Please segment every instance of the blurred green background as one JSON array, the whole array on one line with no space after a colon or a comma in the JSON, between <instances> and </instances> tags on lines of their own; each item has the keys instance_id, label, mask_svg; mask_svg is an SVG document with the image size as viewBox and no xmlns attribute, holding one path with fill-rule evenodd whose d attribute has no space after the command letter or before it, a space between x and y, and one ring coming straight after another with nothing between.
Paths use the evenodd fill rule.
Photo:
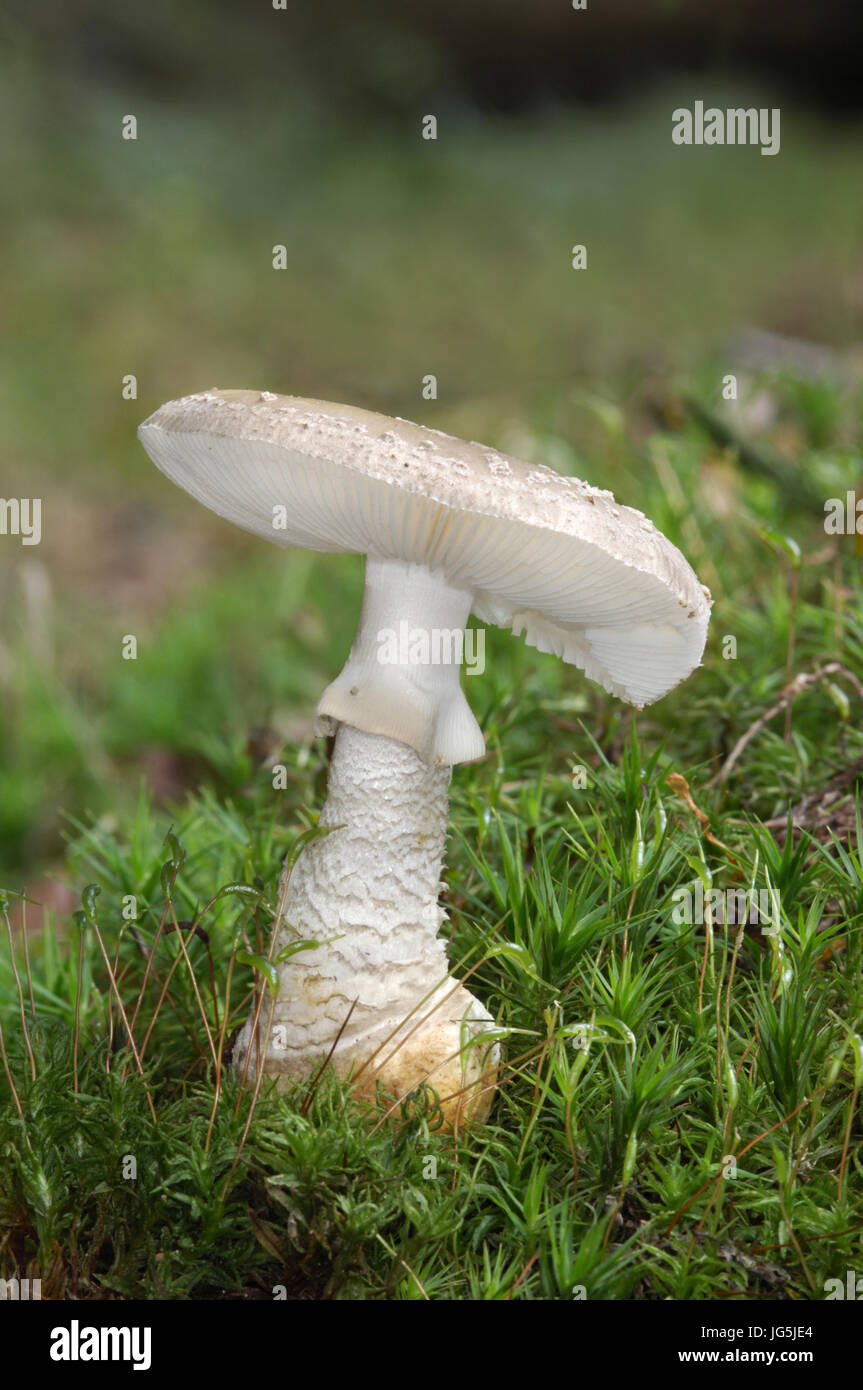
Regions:
<instances>
[{"instance_id":1,"label":"blurred green background","mask_svg":"<svg viewBox=\"0 0 863 1390\"><path fill-rule=\"evenodd\" d=\"M714 589L712 751L727 752L749 693L783 677L787 575L753 529L758 518L794 534L813 561L800 593L814 608L835 608L849 664L860 659L841 617L849 577L825 543L819 499L859 483L860 346L863 305L863 120L852 62L861 16L792 2L771 16L746 5L604 3L579 14L563 3L304 5L157 4L121 7L96 0L73 6L7 4L0 45L2 495L43 498L41 545L0 536L0 863L7 886L64 905L56 877L67 814L117 820L136 802L142 778L162 804L203 783L236 798L270 785L270 765L287 748L322 756L310 738L315 699L348 653L363 577L359 560L281 554L210 516L157 473L136 441L136 426L164 400L211 386L249 387L346 401L417 420L583 476L651 514ZM531 689L554 708L578 712L610 739L625 713L556 662L491 633L489 674L467 694L488 720L497 690ZM781 107L781 153L768 159L752 148L679 148L671 142L671 111L700 99L709 104ZM657 732L684 741L710 686L708 671L652 714ZM686 404L722 414L721 377L739 372L743 401L723 418L754 445L748 463ZM747 632L747 605L761 606L777 650L758 637L733 671L715 663L722 632ZM806 785L803 766L788 769L784 793ZM124 635L138 636L138 661L121 660ZM588 246L588 269L571 269L573 244ZM438 140L420 138L424 115L438 116ZM423 376L437 377L438 399L422 399ZM287 269L272 269L273 246L287 247ZM127 114L137 117L137 140L120 136ZM579 761L577 725L560 735ZM123 399L122 379L137 378L137 399Z\"/></svg>"}]
</instances>

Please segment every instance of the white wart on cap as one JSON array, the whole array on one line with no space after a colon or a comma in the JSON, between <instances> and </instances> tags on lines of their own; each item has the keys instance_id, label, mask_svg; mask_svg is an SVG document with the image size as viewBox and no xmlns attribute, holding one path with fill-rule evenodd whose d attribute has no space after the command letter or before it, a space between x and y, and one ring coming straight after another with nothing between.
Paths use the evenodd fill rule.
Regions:
<instances>
[{"instance_id":1,"label":"white wart on cap","mask_svg":"<svg viewBox=\"0 0 863 1390\"><path fill-rule=\"evenodd\" d=\"M408 743L430 764L466 762L484 753L483 739L458 684L458 666L382 665L379 636L407 621L412 628L463 629L469 614L525 637L526 643L574 665L613 695L639 707L659 699L698 667L705 645L711 599L682 555L640 512L618 504L610 492L428 428L350 406L254 391L212 390L165 404L140 427L139 436L150 457L169 478L223 518L275 544L318 551L367 555L366 590L359 632L347 664L317 705L318 729L329 732L341 722Z\"/></svg>"}]
</instances>

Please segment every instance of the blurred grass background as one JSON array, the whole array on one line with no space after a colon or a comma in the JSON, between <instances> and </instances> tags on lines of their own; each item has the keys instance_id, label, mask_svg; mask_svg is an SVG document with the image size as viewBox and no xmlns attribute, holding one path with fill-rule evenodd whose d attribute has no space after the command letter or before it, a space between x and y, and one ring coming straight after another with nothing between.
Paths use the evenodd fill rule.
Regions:
<instances>
[{"instance_id":1,"label":"blurred grass background","mask_svg":"<svg viewBox=\"0 0 863 1390\"><path fill-rule=\"evenodd\" d=\"M863 491L863 95L858 74L863 12L830 0L755 7L746 0L602 0L577 13L563 0L378 0L272 4L7 0L0 26L0 496L42 498L42 543L0 534L0 920L22 963L0 951L0 1011L5 1024L0 1181L3 1272L44 1276L46 1297L271 1297L277 1280L295 1297L567 1298L583 1283L592 1298L817 1298L859 1263L861 1044L863 537L824 532L824 501ZM638 716L559 662L489 629L484 673L464 682L489 755L454 771L446 891L450 959L461 969L500 938L510 951L480 960L475 986L511 1034L496 1113L444 1182L427 1184L409 1157L451 1150L420 1118L369 1132L334 1089L259 1105L247 1138L239 1094L214 1095L205 1037L245 1015L283 855L324 802L327 748L311 734L315 700L348 655L362 596L361 559L283 553L219 521L166 482L137 445L136 427L164 400L215 385L312 395L397 413L610 487L678 544L716 598L704 666L676 692ZM781 153L672 145L671 112L694 103L781 108ZM694 873L702 884L771 886L782 895L782 930L680 927L669 906ZM126 1071L114 996L143 1000L151 968L174 982L152 1009L148 1081ZM612 1028L583 1073L574 1030L598 1012ZM135 1187L118 1177L117 1156L134 1153L148 1179ZM724 1190L715 1166L729 1152L746 1159ZM588 269L572 271L571 247L588 246ZM425 114L439 120L438 141L420 139ZM286 765L286 792L273 792L273 763ZM120 138L124 116L137 117L138 140ZM722 399L727 374L738 377L739 400ZM287 269L272 269L273 246L287 247ZM137 637L137 660L121 659L125 636Z\"/></svg>"},{"instance_id":2,"label":"blurred grass background","mask_svg":"<svg viewBox=\"0 0 863 1390\"><path fill-rule=\"evenodd\" d=\"M2 495L43 497L43 539L38 548L0 537L0 866L10 887L49 901L67 813L114 819L133 807L143 778L161 803L203 783L235 796L270 784L269 768L282 746L310 740L313 704L348 652L362 591L360 561L273 552L201 510L155 472L136 441L136 426L163 400L217 384L339 399L415 419L581 475L647 512L681 547L718 598L706 670L645 720L695 761L729 750L748 701L782 683L788 577L755 525L781 525L814 557L802 583L801 660L806 656L808 602L820 653L826 612L835 614L835 654L855 665L854 543L827 552L817 499L859 484L859 348L863 301L863 125L843 66L854 37L831 5L754 18L740 6L610 4L578 15L549 5L472 7L373 4L360 17L343 7L110 6L95 0L82 7L10 5L0 44L0 188L4 249L0 259ZM721 413L721 376L740 369L732 344L742 324L827 346L824 374L769 372L767 425L755 409L732 418L785 462L789 487L746 469L684 411L690 393ZM489 634L489 670L467 693L490 721L496 691L528 690L562 711L567 701L609 740L626 714L572 671L501 634ZM678 149L670 139L672 109L694 102L782 107L782 153L765 159L754 149ZM807 782L806 757L750 798L766 816ZM720 663L721 633L750 634L736 665ZM571 270L572 244L588 245L588 270ZM421 140L422 116L438 114L438 141ZM121 660L122 638L138 636L138 661ZM138 140L121 139L123 115L137 116ZM422 400L425 374L438 377L438 400ZM273 245L287 246L287 270L272 269ZM121 397L124 375L138 378L137 400ZM811 707L813 739L830 705ZM808 504L790 486L796 477L812 485ZM573 760L587 757L570 722Z\"/></svg>"}]
</instances>

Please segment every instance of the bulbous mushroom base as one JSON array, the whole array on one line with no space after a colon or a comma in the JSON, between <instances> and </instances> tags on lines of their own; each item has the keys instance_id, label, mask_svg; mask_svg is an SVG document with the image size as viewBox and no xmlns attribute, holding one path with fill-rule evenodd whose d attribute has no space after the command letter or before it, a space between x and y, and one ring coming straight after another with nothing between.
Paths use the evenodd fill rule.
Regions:
<instances>
[{"instance_id":1,"label":"bulbous mushroom base","mask_svg":"<svg viewBox=\"0 0 863 1390\"><path fill-rule=\"evenodd\" d=\"M430 1004L420 1008L374 1055L357 1045L338 1046L329 1064L340 1078L353 1081L352 1090L356 1097L371 1105L381 1103L397 1117L404 1109L424 1113L433 1129L458 1130L468 1123L483 1123L488 1117L494 1096L501 1054L498 1042L477 1042L464 1048L465 1036L476 1039L493 1024L489 1015L465 987L449 979L443 988L446 998L429 1016ZM290 1090L296 1082L311 1079L326 1057L284 1055L272 1047L272 1038L263 1058L264 1075L276 1078L277 1089ZM235 1074L246 1072L248 1084L254 1084L260 1052L253 1042L250 1018L235 1041L233 1060ZM263 1039L267 1002L262 1006L259 1036Z\"/></svg>"},{"instance_id":2,"label":"bulbous mushroom base","mask_svg":"<svg viewBox=\"0 0 863 1390\"><path fill-rule=\"evenodd\" d=\"M464 986L459 986L446 1003L400 1045L397 1039L359 1077L355 1086L356 1093L364 1099L374 1100L378 1083L386 1095L402 1100L425 1084L434 1090L442 1113L444 1129L456 1129L468 1122L483 1123L487 1118L491 1108L498 1071L500 1050L498 1044L478 1042L462 1051L462 1016L474 1019L465 1026L472 1037L476 1037L492 1023L488 1015L476 1017L481 1008Z\"/></svg>"}]
</instances>

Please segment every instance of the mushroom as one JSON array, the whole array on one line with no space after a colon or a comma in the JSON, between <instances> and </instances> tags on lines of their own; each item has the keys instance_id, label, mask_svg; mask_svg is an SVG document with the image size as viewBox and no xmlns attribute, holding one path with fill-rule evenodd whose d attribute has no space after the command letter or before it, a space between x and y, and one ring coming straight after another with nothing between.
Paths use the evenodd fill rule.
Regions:
<instances>
[{"instance_id":1,"label":"mushroom","mask_svg":"<svg viewBox=\"0 0 863 1390\"><path fill-rule=\"evenodd\" d=\"M700 665L712 601L679 551L639 512L617 504L610 493L429 428L345 405L254 391L214 389L165 404L139 428L143 447L166 475L218 515L278 545L366 556L365 590L357 635L343 670L320 696L315 732L335 736L326 801L318 822L330 832L308 843L282 887L283 908L274 928L274 957L283 952L274 1011L254 1010L235 1041L234 1063L255 1078L260 1067L283 1087L310 1074L326 1056L362 1097L375 1100L377 1083L398 1100L428 1084L437 1094L448 1126L488 1115L499 1065L499 1047L488 1010L448 972L439 901L451 767L483 756L484 738L461 689L458 659L433 659L435 633L457 658L468 614L524 636L526 643L574 665L610 693L639 707L659 699ZM299 941L318 943L314 949L285 952ZM390 633L410 636L392 648Z\"/></svg>"}]
</instances>

